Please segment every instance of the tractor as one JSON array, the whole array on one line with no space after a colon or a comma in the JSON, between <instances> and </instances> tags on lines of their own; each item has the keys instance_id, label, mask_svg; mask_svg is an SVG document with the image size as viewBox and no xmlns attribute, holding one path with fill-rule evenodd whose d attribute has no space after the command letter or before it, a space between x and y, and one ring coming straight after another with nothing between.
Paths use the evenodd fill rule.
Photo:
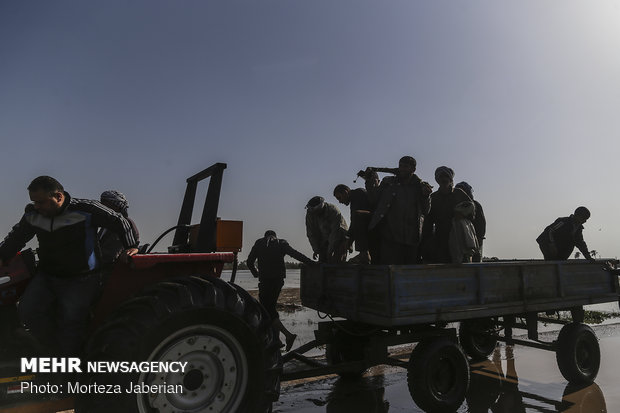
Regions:
<instances>
[{"instance_id":1,"label":"tractor","mask_svg":"<svg viewBox=\"0 0 620 413\"><path fill-rule=\"evenodd\" d=\"M82 371L76 375L62 378L45 374L24 374L20 369L20 358L40 355L17 320L16 308L20 297L36 270L36 254L29 249L21 252L0 269L0 380L0 411L51 412L73 407L76 413L111 412L125 413L234 412L262 413L270 411L272 403L279 395L282 365L279 341L267 312L248 292L234 284L237 254L241 250L242 222L220 220L217 215L222 179L226 164L217 163L189 178L177 224L163 233L152 245L141 245L140 252L127 263L116 262L108 277L99 300L92 310L90 328L81 359L83 367L88 361L164 362L177 361L186 363L184 372L157 373L136 371L120 373ZM61 392L53 395L26 394L22 391L24 382L45 383L67 380ZM210 177L200 224L191 224L198 183ZM137 384L151 386L174 386L177 392L125 392L117 394L92 389L124 388ZM174 230L174 238L166 253L152 252L157 243ZM225 264L233 266L230 283L220 277ZM75 388L89 389L69 395L68 382Z\"/></svg>"}]
</instances>

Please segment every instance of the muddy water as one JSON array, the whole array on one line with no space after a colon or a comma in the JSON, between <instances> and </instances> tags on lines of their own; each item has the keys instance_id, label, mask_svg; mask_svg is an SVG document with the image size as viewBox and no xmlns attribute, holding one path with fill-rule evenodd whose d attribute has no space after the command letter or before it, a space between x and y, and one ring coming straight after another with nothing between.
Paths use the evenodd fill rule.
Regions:
<instances>
[{"instance_id":1,"label":"muddy water","mask_svg":"<svg viewBox=\"0 0 620 413\"><path fill-rule=\"evenodd\" d=\"M314 340L314 332L318 327L318 322L323 321L329 321L323 314L319 315L316 311L307 308L301 307L300 302L296 305L286 310L279 309L281 319L286 328L298 335L294 347L296 348L301 345ZM244 270L237 273L235 283L249 291L258 290L258 280L252 276L249 271ZM299 288L300 270L287 270L287 275L283 289L292 288ZM315 349L306 353L307 356L315 356L323 353L324 349ZM230 281L230 271L223 271L222 278L227 281Z\"/></svg>"},{"instance_id":2,"label":"muddy water","mask_svg":"<svg viewBox=\"0 0 620 413\"><path fill-rule=\"evenodd\" d=\"M620 347L620 324L594 328L600 339L602 359L601 368L595 384L582 388L569 385L559 372L554 353L526 347L499 345L487 361L471 365L471 384L466 400L457 412L484 412L503 413L526 412L568 412L575 413L620 412L620 393L617 388L620 381L620 357L617 352ZM343 380L333 377L301 383L284 383L280 399L274 406L274 412L343 412L421 412L412 400L407 385L406 371L400 368L379 366L368 371L360 380Z\"/></svg>"},{"instance_id":3,"label":"muddy water","mask_svg":"<svg viewBox=\"0 0 620 413\"><path fill-rule=\"evenodd\" d=\"M457 412L481 413L558 412L581 413L620 412L620 333L620 319L613 317L593 327L600 340L601 354L601 367L595 384L582 388L571 386L562 376L557 366L554 353L517 345L513 346L499 345L487 361L471 365L471 384L465 401ZM280 400L274 404L274 412L287 413L329 412L334 413L367 412L372 413L395 412L421 412L410 397L406 370L396 367L378 366L368 370L362 378L355 380L342 380L335 376L283 383ZM316 311L297 306L290 311L281 311L281 318L286 327L298 335L295 348L314 339L313 332L321 321L329 321L321 318ZM257 289L257 281L243 271L238 274L236 282L249 290ZM618 314L618 302L586 307L586 309ZM299 271L289 271L284 288L295 288L299 286ZM543 333L542 340L551 341L557 332ZM311 356L325 353L321 347L305 354ZM557 329L557 325L541 326L540 332ZM225 281L230 278L224 274Z\"/></svg>"},{"instance_id":4,"label":"muddy water","mask_svg":"<svg viewBox=\"0 0 620 413\"><path fill-rule=\"evenodd\" d=\"M249 291L258 289L258 279L253 277L249 270L239 270L235 276L235 283ZM300 280L300 270L292 270L288 269L286 274L285 283L283 288L299 288ZM221 278L226 281L230 281L231 277L231 270L223 270Z\"/></svg>"}]
</instances>

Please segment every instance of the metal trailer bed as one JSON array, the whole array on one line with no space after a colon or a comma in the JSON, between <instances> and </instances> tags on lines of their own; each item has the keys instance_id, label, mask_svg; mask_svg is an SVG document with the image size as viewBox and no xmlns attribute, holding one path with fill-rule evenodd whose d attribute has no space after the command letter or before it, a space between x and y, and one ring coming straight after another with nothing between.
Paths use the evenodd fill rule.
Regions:
<instances>
[{"instance_id":1,"label":"metal trailer bed","mask_svg":"<svg viewBox=\"0 0 620 413\"><path fill-rule=\"evenodd\" d=\"M319 323L314 340L284 355L283 381L335 373L345 377L361 375L367 368L381 364L406 367L409 390L415 402L425 411L451 412L456 410L464 400L469 382L469 363L465 353L473 360L484 359L493 352L498 340L554 351L561 374L571 383L592 383L600 367L600 351L597 338L592 329L583 323L584 305L618 301L620 293L616 260L600 260L596 262L577 260L548 262L539 260L525 261L514 260L454 265L410 265L406 266L336 265L305 266L301 270L300 293L303 306L325 313L332 321ZM563 325L557 339L547 343L538 339L538 321ZM416 342L408 362L390 356L387 347ZM325 344L325 360L318 360L304 356L305 352ZM572 321L547 316L561 310L571 310ZM513 329L527 329L527 339L513 338ZM450 322L460 322L457 330Z\"/></svg>"}]
</instances>

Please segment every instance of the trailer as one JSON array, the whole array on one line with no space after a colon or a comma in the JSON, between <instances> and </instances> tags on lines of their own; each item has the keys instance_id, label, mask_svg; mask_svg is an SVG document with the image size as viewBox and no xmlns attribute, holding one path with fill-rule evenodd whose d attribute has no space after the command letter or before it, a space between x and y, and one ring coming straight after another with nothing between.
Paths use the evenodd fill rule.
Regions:
<instances>
[{"instance_id":1,"label":"trailer","mask_svg":"<svg viewBox=\"0 0 620 413\"><path fill-rule=\"evenodd\" d=\"M618 301L620 293L616 260L522 261L515 260L465 264L408 265L404 266L351 265L347 264L302 267L300 291L303 306L320 311L332 320L319 323L314 340L285 355L284 362L304 363L306 367L284 369L282 381L334 373L344 376L358 376L371 366L385 364L406 367L409 390L416 404L426 411L450 412L456 410L464 400L469 382L469 357L473 360L483 359L493 352L498 340L555 352L559 370L569 383L581 384L594 382L600 366L600 351L596 335L584 321L584 305ZM562 324L557 340L549 341L539 340L538 329L539 322ZM416 343L408 362L388 356L389 346ZM326 345L326 362L319 362L304 355L309 349ZM514 329L527 330L527 339L513 337ZM562 311L571 317L551 317Z\"/></svg>"}]
</instances>

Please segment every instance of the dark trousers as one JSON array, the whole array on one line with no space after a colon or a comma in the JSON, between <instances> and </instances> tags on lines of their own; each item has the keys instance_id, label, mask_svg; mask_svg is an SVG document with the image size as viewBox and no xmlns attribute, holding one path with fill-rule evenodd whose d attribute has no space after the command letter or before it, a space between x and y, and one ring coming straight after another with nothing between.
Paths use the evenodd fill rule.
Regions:
<instances>
[{"instance_id":1,"label":"dark trousers","mask_svg":"<svg viewBox=\"0 0 620 413\"><path fill-rule=\"evenodd\" d=\"M419 263L418 244L411 245L399 243L387 240L383 237L380 248L380 263L383 264L400 265L415 264Z\"/></svg>"},{"instance_id":2,"label":"dark trousers","mask_svg":"<svg viewBox=\"0 0 620 413\"><path fill-rule=\"evenodd\" d=\"M559 257L557 251L545 244L541 243L539 243L539 247L542 253L545 260L549 261L560 260L564 260L568 258Z\"/></svg>"},{"instance_id":3,"label":"dark trousers","mask_svg":"<svg viewBox=\"0 0 620 413\"><path fill-rule=\"evenodd\" d=\"M68 278L58 277L39 272L33 278L27 287L19 302L18 313L22 322L35 338L50 351L51 355L68 356L74 356L80 354L90 318L90 309L101 294L102 280L101 272L96 272L80 276Z\"/></svg>"},{"instance_id":4,"label":"dark trousers","mask_svg":"<svg viewBox=\"0 0 620 413\"><path fill-rule=\"evenodd\" d=\"M279 316L276 307L278 298L284 283L283 278L259 278L259 300L260 302L274 320L280 317Z\"/></svg>"}]
</instances>

